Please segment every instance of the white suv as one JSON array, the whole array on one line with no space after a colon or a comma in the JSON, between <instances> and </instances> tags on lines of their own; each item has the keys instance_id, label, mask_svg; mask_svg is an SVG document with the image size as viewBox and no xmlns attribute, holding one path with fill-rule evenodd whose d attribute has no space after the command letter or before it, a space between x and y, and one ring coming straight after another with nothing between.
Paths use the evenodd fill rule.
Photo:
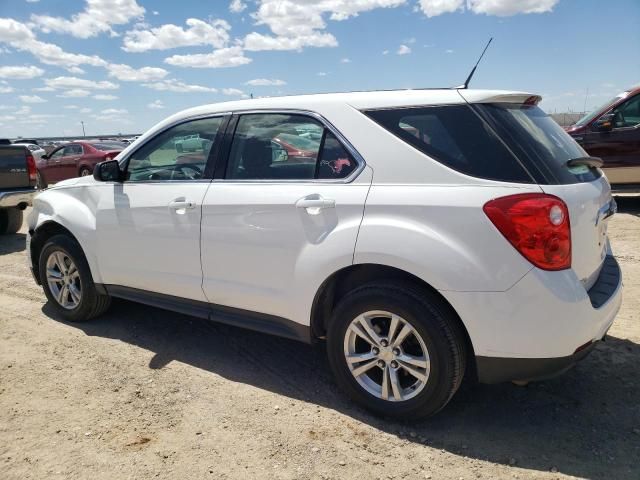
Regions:
<instances>
[{"instance_id":1,"label":"white suv","mask_svg":"<svg viewBox=\"0 0 640 480\"><path fill-rule=\"evenodd\" d=\"M565 370L587 354L609 329L621 305L621 274L606 237L607 219L616 209L598 160L590 157L536 105L541 97L517 92L443 89L333 94L248 100L198 107L174 115L151 129L113 160L100 164L92 177L67 180L37 196L29 221L28 247L34 276L59 314L70 321L83 321L105 312L113 296L307 342L326 340L330 365L340 386L362 405L383 415L416 419L442 410L467 375L488 383L540 379ZM190 135L212 142L210 148L187 153L175 150L176 140Z\"/></svg>"}]
</instances>

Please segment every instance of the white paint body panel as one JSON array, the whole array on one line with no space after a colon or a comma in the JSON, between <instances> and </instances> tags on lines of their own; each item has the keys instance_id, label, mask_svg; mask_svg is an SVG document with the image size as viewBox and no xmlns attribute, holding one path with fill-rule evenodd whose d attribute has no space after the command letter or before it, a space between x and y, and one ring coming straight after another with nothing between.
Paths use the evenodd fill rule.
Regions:
<instances>
[{"instance_id":1,"label":"white paint body panel","mask_svg":"<svg viewBox=\"0 0 640 480\"><path fill-rule=\"evenodd\" d=\"M75 235L85 252L95 281L126 286L279 316L308 326L314 297L322 283L334 272L354 264L374 263L398 268L417 276L440 291L458 313L470 336L476 355L542 358L570 355L581 343L602 337L621 305L621 286L602 308L593 309L582 281L597 270L602 248L598 248L593 213L611 195L606 181L559 187L502 183L470 177L442 165L402 141L362 114L359 109L399 106L465 103L457 90L416 91L372 92L259 99L203 106L181 112L158 124L118 155L122 159L167 126L193 117L248 110L298 109L318 113L339 130L366 161L367 166L352 183L302 182L183 182L140 185L99 183L90 178L66 180L37 196L28 223L31 231L49 220L60 223ZM570 210L575 269L547 273L531 266L505 239L482 212L482 206L493 197L543 190L565 199ZM529 93L469 90L463 93L469 102L506 101L527 98ZM314 193L335 201L335 207L322 210L316 215L295 206L296 200ZM196 203L196 208L181 215L169 211L168 202L181 197Z\"/></svg>"}]
</instances>

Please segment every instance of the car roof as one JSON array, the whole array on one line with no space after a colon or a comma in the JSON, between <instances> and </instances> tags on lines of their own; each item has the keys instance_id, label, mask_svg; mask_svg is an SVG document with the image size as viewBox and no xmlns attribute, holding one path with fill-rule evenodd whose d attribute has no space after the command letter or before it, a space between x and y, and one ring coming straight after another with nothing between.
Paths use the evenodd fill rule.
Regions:
<instances>
[{"instance_id":1,"label":"car roof","mask_svg":"<svg viewBox=\"0 0 640 480\"><path fill-rule=\"evenodd\" d=\"M167 119L168 123L193 116L256 109L281 109L318 110L331 107L333 105L349 105L359 110L374 109L381 109L395 107L405 107L417 105L457 104L468 102L473 103L498 102L503 101L522 102L535 95L530 93L499 90L475 90L439 89L415 89L411 90L396 90L329 93L248 99L204 105L181 111Z\"/></svg>"}]
</instances>

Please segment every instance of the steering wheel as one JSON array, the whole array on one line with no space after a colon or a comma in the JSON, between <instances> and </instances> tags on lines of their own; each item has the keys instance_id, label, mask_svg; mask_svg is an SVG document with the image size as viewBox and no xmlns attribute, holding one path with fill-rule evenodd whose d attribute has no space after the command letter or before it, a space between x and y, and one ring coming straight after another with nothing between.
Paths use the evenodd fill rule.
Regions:
<instances>
[{"instance_id":1,"label":"steering wheel","mask_svg":"<svg viewBox=\"0 0 640 480\"><path fill-rule=\"evenodd\" d=\"M174 180L175 173L179 171L186 179L193 180L198 179L202 177L202 170L198 166L191 164L179 164L175 166L173 170L172 169L171 179ZM191 170L188 174L185 170Z\"/></svg>"}]
</instances>

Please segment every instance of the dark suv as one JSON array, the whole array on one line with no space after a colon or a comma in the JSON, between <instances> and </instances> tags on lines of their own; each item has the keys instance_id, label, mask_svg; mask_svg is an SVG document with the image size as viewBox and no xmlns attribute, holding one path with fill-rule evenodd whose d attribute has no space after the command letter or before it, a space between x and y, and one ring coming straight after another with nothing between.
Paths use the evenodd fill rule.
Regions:
<instances>
[{"instance_id":1,"label":"dark suv","mask_svg":"<svg viewBox=\"0 0 640 480\"><path fill-rule=\"evenodd\" d=\"M599 157L604 161L604 170L611 184L614 191L631 191L640 192L640 86L621 93L601 107L588 114L573 125L565 128L567 132L592 156Z\"/></svg>"}]
</instances>

